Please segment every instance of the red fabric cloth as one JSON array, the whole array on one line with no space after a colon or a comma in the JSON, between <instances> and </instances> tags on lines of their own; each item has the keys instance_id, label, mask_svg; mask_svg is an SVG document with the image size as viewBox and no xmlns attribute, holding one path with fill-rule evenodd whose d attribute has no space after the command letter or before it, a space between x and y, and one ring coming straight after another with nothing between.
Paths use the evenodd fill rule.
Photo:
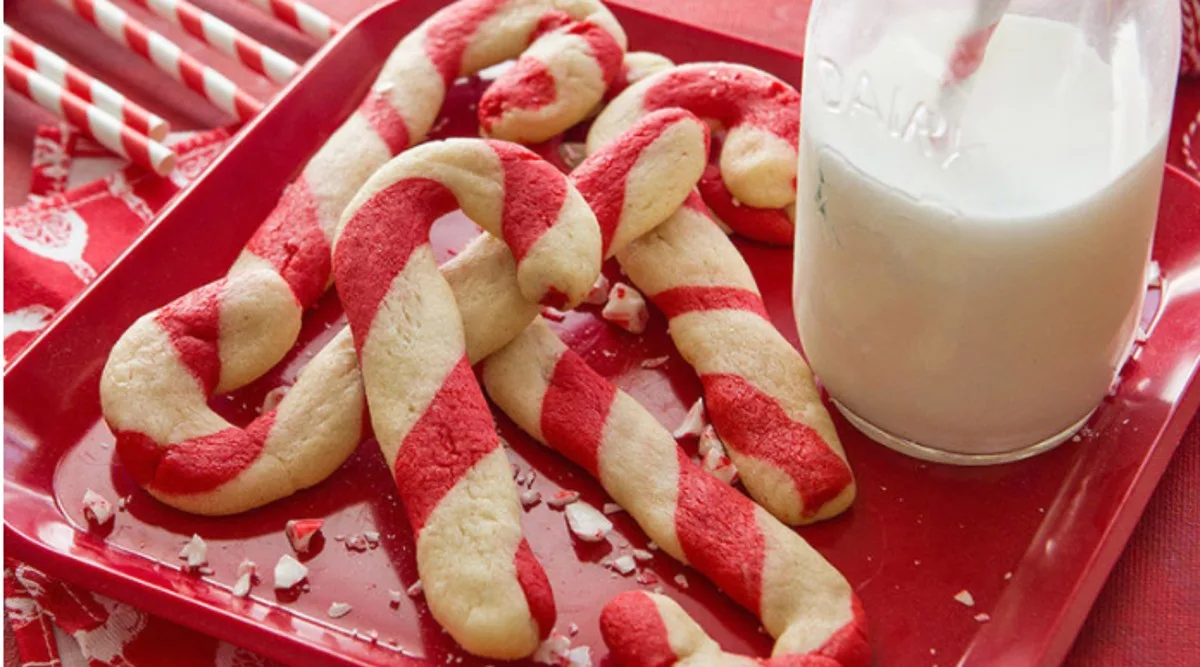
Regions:
<instances>
[{"instance_id":1,"label":"red fabric cloth","mask_svg":"<svg viewBox=\"0 0 1200 667\"><path fill-rule=\"evenodd\" d=\"M39 329L96 272L101 270L142 230L151 213L173 196L183 182L154 179L135 168L123 169L117 175L64 191L80 178L82 159L99 160L95 146L68 133L36 130L47 118L22 100L6 95L5 188L5 213L5 359L30 340L34 331L8 333L10 320L20 328ZM1200 538L1195 517L1200 516L1200 422L1193 423L1065 663L1071 666L1143 664L1169 666L1193 665L1200 652ZM21 563L5 562L6 613L20 658L27 665L261 665L266 661L246 651L74 587L51 581ZM34 0L6 3L7 22L102 77L179 127L212 127L226 121L216 112L61 9ZM740 0L615 0L796 52L802 48L808 0L758 0L750 12ZM1184 81L1179 89L1168 160L1200 178L1200 136L1200 82ZM311 54L316 45L240 2L212 0L205 7L299 61ZM264 99L274 91L272 85L217 56L170 25L124 2L127 9ZM1200 72L1196 19L1200 17L1200 0L1184 0L1184 71ZM220 149L222 135L196 137L191 148L180 145L184 173L193 176ZM308 0L340 21L347 21L375 0ZM27 203L30 194L42 199Z\"/></svg>"}]
</instances>

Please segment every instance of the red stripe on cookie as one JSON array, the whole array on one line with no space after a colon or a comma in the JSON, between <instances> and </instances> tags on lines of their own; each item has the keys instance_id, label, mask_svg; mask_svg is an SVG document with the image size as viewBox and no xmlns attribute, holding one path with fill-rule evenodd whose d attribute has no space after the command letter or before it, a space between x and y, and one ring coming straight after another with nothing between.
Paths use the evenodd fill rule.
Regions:
<instances>
[{"instance_id":1,"label":"red stripe on cookie","mask_svg":"<svg viewBox=\"0 0 1200 667\"><path fill-rule=\"evenodd\" d=\"M651 297L654 304L670 318L694 312L720 310L741 310L753 313L767 320L767 314L761 296L755 292L741 288L722 286L702 286L684 285L665 290Z\"/></svg>"},{"instance_id":2,"label":"red stripe on cookie","mask_svg":"<svg viewBox=\"0 0 1200 667\"><path fill-rule=\"evenodd\" d=\"M338 292L352 327L356 347L360 352L377 311L395 278L405 267L413 251L428 242L430 226L439 218L459 207L452 192L438 181L421 178L410 178L398 181L378 192L361 205L346 224L335 248L333 261L337 267Z\"/></svg>"},{"instance_id":3,"label":"red stripe on cookie","mask_svg":"<svg viewBox=\"0 0 1200 667\"><path fill-rule=\"evenodd\" d=\"M514 110L535 110L551 104L557 97L556 82L545 63L537 58L524 57L517 60L510 70L503 74L503 86L491 86L479 101L478 114L480 126L485 131L490 133L495 124L507 113Z\"/></svg>"},{"instance_id":4,"label":"red stripe on cookie","mask_svg":"<svg viewBox=\"0 0 1200 667\"><path fill-rule=\"evenodd\" d=\"M419 532L433 510L452 487L459 482L470 468L500 446L489 409L465 355L447 376L439 390L401 444L395 463L394 476L413 531Z\"/></svg>"},{"instance_id":5,"label":"red stripe on cookie","mask_svg":"<svg viewBox=\"0 0 1200 667\"><path fill-rule=\"evenodd\" d=\"M805 516L811 516L854 481L849 466L826 445L818 433L809 426L789 419L778 400L764 393L740 376L729 374L706 374L701 377L708 414L719 435L735 451L747 456L769 462L791 478L804 504Z\"/></svg>"},{"instance_id":6,"label":"red stripe on cookie","mask_svg":"<svg viewBox=\"0 0 1200 667\"><path fill-rule=\"evenodd\" d=\"M787 141L794 148L798 147L799 129L799 94L796 90L766 74L716 65L702 71L696 69L668 72L644 93L643 106L647 111L670 107L682 107L702 117L716 119L726 127L745 124L768 131Z\"/></svg>"},{"instance_id":7,"label":"red stripe on cookie","mask_svg":"<svg viewBox=\"0 0 1200 667\"><path fill-rule=\"evenodd\" d=\"M832 635L815 651L808 656L822 656L832 660L840 667L868 667L871 663L871 651L869 642L866 616L858 596L851 594L852 619Z\"/></svg>"},{"instance_id":8,"label":"red stripe on cookie","mask_svg":"<svg viewBox=\"0 0 1200 667\"><path fill-rule=\"evenodd\" d=\"M314 303L324 291L331 275L330 249L329 243L319 223L316 204L305 178L301 177L286 189L278 204L247 244L246 250L271 263L291 289L301 307L306 308Z\"/></svg>"},{"instance_id":9,"label":"red stripe on cookie","mask_svg":"<svg viewBox=\"0 0 1200 667\"><path fill-rule=\"evenodd\" d=\"M599 474L598 457L606 423L617 389L589 367L581 357L570 351L565 351L556 364L542 404L541 429L545 440L554 444L555 449L597 478Z\"/></svg>"},{"instance_id":10,"label":"red stripe on cookie","mask_svg":"<svg viewBox=\"0 0 1200 667\"><path fill-rule=\"evenodd\" d=\"M210 434L164 447L142 433L126 431L116 433L116 450L122 462L139 484L149 489L174 495L196 494L211 491L233 479L257 460L274 423L275 412L271 411L260 416L244 429L233 427Z\"/></svg>"},{"instance_id":11,"label":"red stripe on cookie","mask_svg":"<svg viewBox=\"0 0 1200 667\"><path fill-rule=\"evenodd\" d=\"M542 235L556 223L567 194L566 181L553 166L528 149L508 142L488 141L489 145L499 158L504 172L504 199L501 223L502 235L518 264Z\"/></svg>"},{"instance_id":12,"label":"red stripe on cookie","mask_svg":"<svg viewBox=\"0 0 1200 667\"><path fill-rule=\"evenodd\" d=\"M755 503L733 490L715 477L703 471L689 460L682 449L677 449L679 477L677 505L675 515L676 530L687 561L741 605L758 615L760 611L765 544L755 517Z\"/></svg>"},{"instance_id":13,"label":"red stripe on cookie","mask_svg":"<svg viewBox=\"0 0 1200 667\"><path fill-rule=\"evenodd\" d=\"M155 316L155 321L166 333L180 360L196 379L205 393L210 394L218 384L221 372L221 362L219 352L220 320L220 300L227 281L222 279L201 287L162 307Z\"/></svg>"},{"instance_id":14,"label":"red stripe on cookie","mask_svg":"<svg viewBox=\"0 0 1200 667\"><path fill-rule=\"evenodd\" d=\"M627 591L615 597L603 607L600 619L600 627L603 639L617 665L624 667L671 667L679 660L670 645L668 632L657 606L649 596L639 591Z\"/></svg>"},{"instance_id":15,"label":"red stripe on cookie","mask_svg":"<svg viewBox=\"0 0 1200 667\"><path fill-rule=\"evenodd\" d=\"M553 629L557 618L552 588L545 572L534 555L526 540L523 538L518 547L514 560L518 582L522 589L532 616L538 627L539 637L546 638Z\"/></svg>"},{"instance_id":16,"label":"red stripe on cookie","mask_svg":"<svg viewBox=\"0 0 1200 667\"><path fill-rule=\"evenodd\" d=\"M696 118L694 114L682 109L666 109L647 115L625 133L580 164L571 174L571 178L576 187L595 214L601 230L603 252L607 256L613 238L618 228L627 187L613 187L614 182L627 183L629 175L643 151L666 132L668 128L678 122ZM705 134L707 142L708 133L706 127Z\"/></svg>"},{"instance_id":17,"label":"red stripe on cookie","mask_svg":"<svg viewBox=\"0 0 1200 667\"><path fill-rule=\"evenodd\" d=\"M775 245L789 246L793 244L794 225L783 209L763 209L735 203L735 199L725 185L718 166L710 163L696 186L707 205L718 218L737 233L747 238Z\"/></svg>"},{"instance_id":18,"label":"red stripe on cookie","mask_svg":"<svg viewBox=\"0 0 1200 667\"><path fill-rule=\"evenodd\" d=\"M372 127L378 136L384 141L392 155L397 155L410 147L410 134L406 121L385 97L371 90L358 108L358 110Z\"/></svg>"},{"instance_id":19,"label":"red stripe on cookie","mask_svg":"<svg viewBox=\"0 0 1200 667\"><path fill-rule=\"evenodd\" d=\"M450 86L462 70L462 57L471 38L485 21L497 13L505 4L507 0L468 0L450 5L437 14L437 19L428 28L424 42L424 47L426 54L441 76L446 87Z\"/></svg>"}]
</instances>

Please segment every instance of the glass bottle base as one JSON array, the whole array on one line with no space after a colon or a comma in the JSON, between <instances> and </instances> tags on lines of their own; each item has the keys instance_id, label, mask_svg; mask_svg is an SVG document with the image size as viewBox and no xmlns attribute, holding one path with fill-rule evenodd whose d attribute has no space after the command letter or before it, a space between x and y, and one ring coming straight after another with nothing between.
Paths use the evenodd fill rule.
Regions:
<instances>
[{"instance_id":1,"label":"glass bottle base","mask_svg":"<svg viewBox=\"0 0 1200 667\"><path fill-rule=\"evenodd\" d=\"M1049 451L1068 439L1087 423L1095 410L1090 411L1081 419L1062 431L1038 442L1018 449L996 453L973 453L953 452L926 446L888 432L876 426L859 416L834 398L834 404L853 426L874 441L898 452L917 459L946 464L965 466L985 466L1012 462L1024 459Z\"/></svg>"}]
</instances>

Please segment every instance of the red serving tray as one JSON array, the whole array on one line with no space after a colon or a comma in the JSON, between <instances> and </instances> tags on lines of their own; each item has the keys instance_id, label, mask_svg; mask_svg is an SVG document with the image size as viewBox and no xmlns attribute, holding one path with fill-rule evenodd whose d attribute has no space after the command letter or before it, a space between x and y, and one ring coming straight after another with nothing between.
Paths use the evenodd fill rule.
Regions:
<instances>
[{"instance_id":1,"label":"red serving tray","mask_svg":"<svg viewBox=\"0 0 1200 667\"><path fill-rule=\"evenodd\" d=\"M406 0L379 7L360 18L317 56L300 76L96 283L8 369L5 375L5 537L10 554L52 574L283 661L298 664L446 664L463 654L436 625L420 599L389 607L388 589L404 589L416 580L411 536L384 463L373 442L366 442L332 478L309 490L241 516L208 520L168 509L142 492L112 455L112 437L100 418L96 382L110 347L134 318L222 274L306 159L353 108L396 41L443 3L437 0ZM849 578L865 604L877 664L1054 665L1063 658L1200 401L1200 224L1200 192L1183 173L1168 169L1154 254L1167 281L1147 302L1152 334L1115 395L1100 408L1084 437L1030 461L988 468L957 468L915 461L867 441L835 413L835 420L861 485L857 504L840 518L800 531ZM693 373L674 351L658 313L645 336L634 337L609 327L591 310L570 314L560 327L565 339L597 369L643 402L667 427L675 427L701 390ZM627 516L617 514L610 542L593 546L572 541L561 515L542 504L527 513L524 524L533 549L546 566L558 603L559 630L578 624L576 643L592 646L595 659L605 654L596 619L603 604L621 590L653 585L615 577L598 562L608 553L646 544L646 538ZM735 60L766 69L799 86L799 56L640 12L614 6L635 48L660 51L676 60ZM728 649L766 656L772 644L755 619L690 570L660 554L645 568ZM325 541L308 560L311 591L279 597L265 580L246 601L229 594L238 562L249 556L267 570L289 548L281 530L288 518L325 517ZM232 420L249 421L268 389L293 379L299 367L345 321L332 291L307 318L298 346L279 368L249 387L213 403ZM608 500L596 482L563 458L535 444L501 416L498 422L517 466L538 472L536 487L545 495L569 487L597 506ZM797 341L790 305L791 252L738 242L763 289L769 313L787 337ZM79 504L85 488L133 499L106 533L88 532ZM449 122L441 135L473 133L471 105L483 86L473 80L454 89L447 105ZM181 572L176 554L194 531L207 539L214 575L203 578ZM458 214L434 231L443 258L477 231ZM380 548L356 554L332 538L369 530L384 534ZM338 620L324 614L332 601L350 602L354 611ZM953 600L965 588L976 600L972 609ZM669 355L667 364L647 370L641 361ZM380 633L375 645L354 634ZM673 579L681 572L690 585L684 590ZM462 664L485 664L467 655Z\"/></svg>"}]
</instances>

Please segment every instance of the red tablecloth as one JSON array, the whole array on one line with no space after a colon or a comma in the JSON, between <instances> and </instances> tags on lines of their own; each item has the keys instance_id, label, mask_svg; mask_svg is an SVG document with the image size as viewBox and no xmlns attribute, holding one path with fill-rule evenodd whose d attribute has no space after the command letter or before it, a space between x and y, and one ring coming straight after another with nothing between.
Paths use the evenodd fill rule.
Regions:
<instances>
[{"instance_id":1,"label":"red tablecloth","mask_svg":"<svg viewBox=\"0 0 1200 667\"><path fill-rule=\"evenodd\" d=\"M1177 454L1071 652L1067 665L1193 665L1200 659L1200 489L1200 420L1192 423ZM103 77L141 103L171 120L180 129L217 127L229 120L141 61L106 40L92 28L46 0L6 2L6 22ZM793 51L801 48L809 0L689 0L617 0ZM26 102L6 91L4 123L4 206L23 204L29 192L34 129L49 118ZM194 0L298 61L315 51L315 43L266 18L243 3L235 4L230 0ZM1200 109L1200 81L1181 84L1171 142L1170 161L1200 176L1200 169L1188 153ZM253 93L266 99L275 88L138 9L130 12L172 36L189 51L218 66ZM308 0L340 20L348 20L373 0ZM258 662L229 646L209 642L195 650L231 664L250 664ZM175 659L143 659L136 664L178 664ZM169 640L175 631L167 628L155 633ZM16 597L6 581L6 598ZM653 49L653 44L640 44L638 48Z\"/></svg>"}]
</instances>

